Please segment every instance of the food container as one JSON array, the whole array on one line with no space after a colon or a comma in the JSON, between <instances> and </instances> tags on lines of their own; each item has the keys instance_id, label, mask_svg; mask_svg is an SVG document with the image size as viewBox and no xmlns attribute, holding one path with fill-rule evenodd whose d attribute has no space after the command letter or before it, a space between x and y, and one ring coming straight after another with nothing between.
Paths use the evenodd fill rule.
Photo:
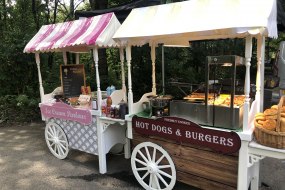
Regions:
<instances>
[{"instance_id":1,"label":"food container","mask_svg":"<svg viewBox=\"0 0 285 190\"><path fill-rule=\"evenodd\" d=\"M278 107L277 119L276 126L276 130L268 130L262 126L259 125L256 118L255 119L255 126L254 133L256 141L261 144L265 146L268 146L274 148L285 149L285 132L283 132L283 129L281 123L282 116L281 115L282 111L284 114L284 110L282 110L285 105L285 96L282 96L279 102Z\"/></svg>"},{"instance_id":2,"label":"food container","mask_svg":"<svg viewBox=\"0 0 285 190\"><path fill-rule=\"evenodd\" d=\"M206 104L187 102L189 101L183 101L175 100L170 102L170 116L178 117L186 119L198 124L201 125L219 128L223 128L232 129L236 130L241 128L243 120L243 105L239 106L235 106L232 112L229 106L210 105L206 106L204 105Z\"/></svg>"},{"instance_id":3,"label":"food container","mask_svg":"<svg viewBox=\"0 0 285 190\"><path fill-rule=\"evenodd\" d=\"M170 95L162 95L164 96L151 97L150 100L150 104L152 108L152 115L159 117L164 116L168 116L169 114L169 107L170 101L174 98Z\"/></svg>"}]
</instances>

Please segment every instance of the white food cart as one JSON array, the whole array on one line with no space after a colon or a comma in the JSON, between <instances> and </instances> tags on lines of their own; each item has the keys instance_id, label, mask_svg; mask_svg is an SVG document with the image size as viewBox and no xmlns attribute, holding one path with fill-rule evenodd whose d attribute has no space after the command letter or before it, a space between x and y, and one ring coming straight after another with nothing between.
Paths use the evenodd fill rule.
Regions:
<instances>
[{"instance_id":1,"label":"white food cart","mask_svg":"<svg viewBox=\"0 0 285 190\"><path fill-rule=\"evenodd\" d=\"M173 189L176 180L184 182L203 189L230 189L247 190L251 184L251 189L257 190L259 185L259 161L265 157L271 157L285 160L285 150L266 147L256 143L253 138L254 122L254 114L263 111L264 54L265 44L265 37L277 38L276 13L276 0L210 0L206 1L200 0L191 0L169 4L133 9L122 25L115 34L113 38L122 44L126 44L126 57L128 69L128 102L130 115L126 117L127 123L127 137L137 144L132 153L131 160L133 173L140 184L146 189ZM180 122L192 127L191 122L174 118L158 119L153 121L144 118L139 120L132 116L143 111L143 102L149 102L147 95L156 95L155 58L155 50L157 45L162 44L169 46L189 46L190 41L214 39L225 39L228 38L241 38L245 40L245 84L244 89L245 101L243 107L243 118L241 131L235 133L240 139L240 147L233 157L209 153L209 149L200 149L182 141L177 143L177 139L171 139L173 135L180 136L184 134L189 137L189 133L183 134L182 129L174 128ZM138 102L133 102L131 67L131 47L144 45L148 43L151 49L152 71L152 92L144 94ZM257 49L256 94L254 100L250 100L250 72L252 53L252 46L254 37L257 43ZM231 132L229 130L223 130L215 128L209 128L215 131ZM168 143L169 139L164 136L168 134L173 143ZM211 141L215 143L216 136Z\"/></svg>"},{"instance_id":2,"label":"white food cart","mask_svg":"<svg viewBox=\"0 0 285 190\"><path fill-rule=\"evenodd\" d=\"M107 172L106 159L106 155L115 145L120 144L127 146L129 141L125 138L126 127L126 123L123 119L104 117L101 112L102 94L100 87L100 82L98 66L98 48L120 48L120 54L122 74L122 89L116 90L110 95L114 104L118 104L122 99L126 99L126 93L124 70L124 50L112 38L115 32L121 25L113 12L101 15L63 23L44 25L25 47L24 53L35 53L35 57L38 70L39 83L41 102L39 106L41 109L42 119L46 122L45 135L46 142L51 153L59 159L63 159L68 155L69 149L74 149L79 150L99 156L99 170L102 174ZM79 64L79 53L92 52L95 64L97 89L97 103L99 109L93 110L90 108L77 108L61 102L56 102L53 93L45 93L43 86L40 68L40 53L45 53L48 52L62 52L64 65L67 65L67 61L66 52L71 52L76 53L76 64ZM125 154L127 159L129 154Z\"/></svg>"}]
</instances>

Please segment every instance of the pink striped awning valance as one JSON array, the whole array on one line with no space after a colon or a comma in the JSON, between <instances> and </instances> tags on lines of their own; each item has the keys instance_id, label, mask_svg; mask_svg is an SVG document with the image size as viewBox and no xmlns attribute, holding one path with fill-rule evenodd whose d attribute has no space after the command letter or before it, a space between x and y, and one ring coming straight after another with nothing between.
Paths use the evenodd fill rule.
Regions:
<instances>
[{"instance_id":1,"label":"pink striped awning valance","mask_svg":"<svg viewBox=\"0 0 285 190\"><path fill-rule=\"evenodd\" d=\"M78 52L87 51L91 48L95 46L102 47L114 47L119 46L112 38L116 31L121 25L114 14L113 12L93 17L80 19L78 20L61 23L46 25L42 26L38 32L30 41L26 46L24 50L25 53L46 52L71 51L74 52Z\"/></svg>"}]
</instances>

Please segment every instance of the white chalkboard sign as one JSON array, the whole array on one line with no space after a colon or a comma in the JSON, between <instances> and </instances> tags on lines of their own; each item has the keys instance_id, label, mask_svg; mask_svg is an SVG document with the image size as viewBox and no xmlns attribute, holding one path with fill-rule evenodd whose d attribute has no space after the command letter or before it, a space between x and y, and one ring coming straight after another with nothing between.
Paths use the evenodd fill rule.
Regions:
<instances>
[{"instance_id":1,"label":"white chalkboard sign","mask_svg":"<svg viewBox=\"0 0 285 190\"><path fill-rule=\"evenodd\" d=\"M63 93L65 97L75 97L80 95L81 93L81 86L85 86L85 74L84 65L80 64L73 64L71 65L61 65L60 68L61 84L63 89Z\"/></svg>"}]
</instances>

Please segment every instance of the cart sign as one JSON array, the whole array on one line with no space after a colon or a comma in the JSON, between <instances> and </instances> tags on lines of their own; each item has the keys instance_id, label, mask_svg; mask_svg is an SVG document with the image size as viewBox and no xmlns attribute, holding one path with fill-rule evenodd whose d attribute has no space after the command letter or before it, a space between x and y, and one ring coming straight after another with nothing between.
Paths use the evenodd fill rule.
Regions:
<instances>
[{"instance_id":1,"label":"cart sign","mask_svg":"<svg viewBox=\"0 0 285 190\"><path fill-rule=\"evenodd\" d=\"M188 143L197 145L213 149L213 150L223 154L229 154L237 152L240 148L241 144L240 138L237 133L233 132L229 132L211 129L201 127L197 124L187 120L175 117L166 117L155 119L142 118L135 116L132 120L132 126L134 130L138 133L145 135L152 136L157 136L162 137L168 139L174 140L181 143Z\"/></svg>"},{"instance_id":2,"label":"cart sign","mask_svg":"<svg viewBox=\"0 0 285 190\"><path fill-rule=\"evenodd\" d=\"M56 102L57 103L49 104L43 104L40 106L41 112L42 115L46 118L57 118L67 120L75 121L81 123L85 125L88 125L92 123L92 118L90 110L76 109L64 103Z\"/></svg>"}]
</instances>

